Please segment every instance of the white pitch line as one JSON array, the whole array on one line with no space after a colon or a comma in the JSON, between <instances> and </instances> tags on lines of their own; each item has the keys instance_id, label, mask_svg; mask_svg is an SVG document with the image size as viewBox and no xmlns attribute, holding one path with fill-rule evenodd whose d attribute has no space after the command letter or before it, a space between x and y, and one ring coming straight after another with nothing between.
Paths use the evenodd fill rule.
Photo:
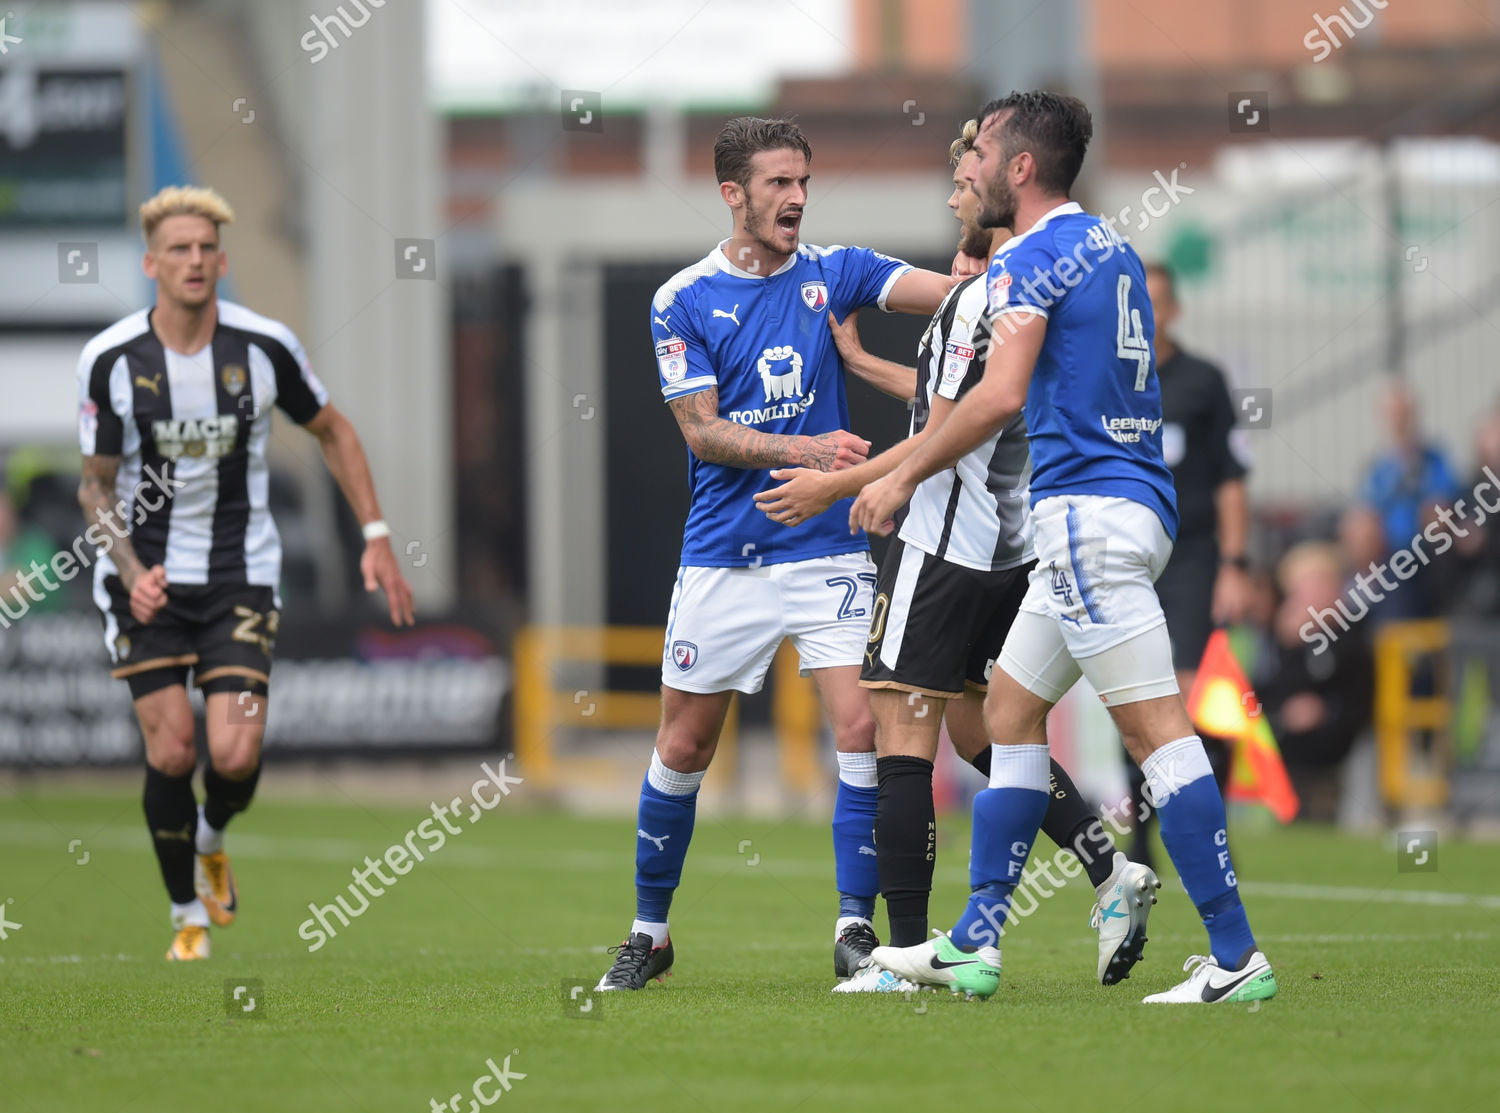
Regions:
<instances>
[{"instance_id":1,"label":"white pitch line","mask_svg":"<svg viewBox=\"0 0 1500 1113\"><path fill-rule=\"evenodd\" d=\"M632 854L623 847L619 852L524 849L502 851L492 847L463 845L461 835L448 835L443 847L429 854L429 860L447 866L490 870L505 868L544 872L607 873L631 868ZM1425 889L1374 888L1275 881L1246 880L1239 887L1249 896L1300 901L1354 903L1384 902L1434 907L1500 910L1500 894L1474 894ZM336 863L358 868L367 854L375 859L386 850L378 840L365 841L334 837L309 838L235 832L228 842L236 856L256 860ZM748 878L833 879L833 858L814 860L761 855L753 867L748 856L698 853L689 856L687 871L737 872ZM0 845L55 848L61 865L70 838L60 834L58 826L42 821L0 820ZM114 825L76 832L83 837L82 850L151 853L151 846L142 827ZM935 880L945 883L967 883L968 870L947 866L937 870Z\"/></svg>"}]
</instances>

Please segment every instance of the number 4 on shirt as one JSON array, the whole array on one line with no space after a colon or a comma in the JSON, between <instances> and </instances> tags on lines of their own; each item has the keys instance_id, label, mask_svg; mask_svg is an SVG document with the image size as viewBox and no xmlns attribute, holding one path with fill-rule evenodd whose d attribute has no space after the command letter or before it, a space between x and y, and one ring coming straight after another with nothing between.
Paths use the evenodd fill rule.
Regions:
<instances>
[{"instance_id":1,"label":"number 4 on shirt","mask_svg":"<svg viewBox=\"0 0 1500 1113\"><path fill-rule=\"evenodd\" d=\"M1129 296L1131 288L1131 277L1127 274L1121 274L1118 281L1117 292L1118 319L1117 326L1117 354L1120 358L1137 361L1137 373L1134 388L1137 392L1144 391L1151 365L1152 353L1151 348L1145 337L1139 310L1129 308Z\"/></svg>"}]
</instances>

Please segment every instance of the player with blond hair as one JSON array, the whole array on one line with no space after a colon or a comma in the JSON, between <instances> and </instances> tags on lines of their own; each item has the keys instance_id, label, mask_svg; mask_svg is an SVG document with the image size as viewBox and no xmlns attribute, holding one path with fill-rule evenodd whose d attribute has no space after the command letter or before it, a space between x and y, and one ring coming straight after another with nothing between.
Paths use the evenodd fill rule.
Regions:
<instances>
[{"instance_id":1,"label":"player with blond hair","mask_svg":"<svg viewBox=\"0 0 1500 1113\"><path fill-rule=\"evenodd\" d=\"M231 924L238 910L237 884L222 845L227 822L249 805L257 785L273 647L279 624L280 541L269 512L266 450L276 405L317 438L328 466L363 527L366 545L360 564L366 591L384 590L395 625L412 623L412 595L394 557L363 448L351 423L329 401L299 342L287 326L217 297L217 282L228 272L219 229L235 219L227 201L211 188L169 187L140 206L145 274L157 283L156 304L119 320L86 343L79 361L79 432L83 462L79 498L93 537L103 538L95 566L94 598L103 615L113 676L127 681L145 742L144 814L171 903L172 939L168 960L207 959L209 925ZM186 686L190 678L204 696L209 754L200 807L191 785L196 763L194 718Z\"/></svg>"}]
</instances>

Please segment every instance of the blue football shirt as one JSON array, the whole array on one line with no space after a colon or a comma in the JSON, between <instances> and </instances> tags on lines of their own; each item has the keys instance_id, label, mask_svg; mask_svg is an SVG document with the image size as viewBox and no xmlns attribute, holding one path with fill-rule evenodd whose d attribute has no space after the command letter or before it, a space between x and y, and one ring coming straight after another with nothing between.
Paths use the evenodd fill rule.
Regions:
<instances>
[{"instance_id":1,"label":"blue football shirt","mask_svg":"<svg viewBox=\"0 0 1500 1113\"><path fill-rule=\"evenodd\" d=\"M851 310L874 304L885 310L887 294L909 265L865 248L801 246L777 271L760 276L730 263L721 245L701 261L677 274L657 291L652 307L652 328L662 396L669 400L716 387L720 417L776 435L817 435L849 427L843 371L827 320L830 311L841 321ZM683 566L732 567L786 562L867 550L866 537L848 531L849 500L842 500L812 520L792 528L770 521L753 501L753 494L776 485L766 469L744 469L701 461L688 450L688 474L691 497L681 558Z\"/></svg>"},{"instance_id":2,"label":"blue football shirt","mask_svg":"<svg viewBox=\"0 0 1500 1113\"><path fill-rule=\"evenodd\" d=\"M1033 374L1024 410L1033 464L1031 495L1033 507L1042 498L1074 494L1122 497L1151 507L1175 541L1178 522L1174 484L1161 449L1162 405L1154 361L1154 323L1141 259L1106 222L1070 202L1057 207L1026 232L1009 240L992 259L987 278L994 345L1000 343L1028 313L1047 317L1046 334Z\"/></svg>"}]
</instances>

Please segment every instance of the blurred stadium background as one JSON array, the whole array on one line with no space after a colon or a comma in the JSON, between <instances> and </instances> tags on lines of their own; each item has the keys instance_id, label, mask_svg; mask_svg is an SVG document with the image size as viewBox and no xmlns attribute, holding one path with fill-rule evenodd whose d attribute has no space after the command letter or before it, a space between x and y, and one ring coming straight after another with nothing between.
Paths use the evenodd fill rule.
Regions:
<instances>
[{"instance_id":1,"label":"blurred stadium background","mask_svg":"<svg viewBox=\"0 0 1500 1113\"><path fill-rule=\"evenodd\" d=\"M309 439L283 422L272 450L274 511L286 550L283 621L268 734L268 793L291 792L302 773L376 792L423 792L430 778L468 780L478 755L512 754L531 791L579 808L631 808L654 724L658 656L686 505L684 447L654 383L646 311L656 285L721 239L729 223L712 181L712 139L729 114L796 114L815 150L805 241L861 244L945 270L953 250L946 151L959 126L989 96L1040 85L1078 93L1093 107L1098 131L1078 194L1087 210L1115 214L1143 256L1168 261L1179 275L1184 346L1224 367L1242 404L1259 603L1237 639L1258 687L1317 700L1313 714L1266 702L1309 818L1378 830L1399 824L1495 831L1500 814L1500 525L1473 531L1317 659L1294 635L1309 607L1330 607L1354 574L1406 542L1371 526L1362 492L1373 463L1397 449L1385 392L1402 383L1415 400L1420 439L1444 457L1452 479L1412 497L1446 505L1500 465L1500 379L1494 360L1500 282L1500 6L1470 2L1107 0L749 0L523 3L518 0L192 0L131 3L22 3L6 9L0 72L0 588L78 536L75 362L87 336L149 301L134 207L161 186L192 181L220 188L239 214L224 236L232 267L221 293L290 324L364 441L421 613L416 631L395 633L356 583L359 535ZM0 625L0 785L137 777L139 742L124 685L110 680L86 577L79 577ZM708 776L710 806L773 811L817 805L834 776L810 691L788 670L736 712L736 744ZM1099 802L1118 802L1123 784L1107 719L1081 698L1058 712L1058 751ZM850 386L854 429L884 447L903 434L907 413L858 384ZM910 364L923 321L863 315L871 349Z\"/></svg>"}]
</instances>

